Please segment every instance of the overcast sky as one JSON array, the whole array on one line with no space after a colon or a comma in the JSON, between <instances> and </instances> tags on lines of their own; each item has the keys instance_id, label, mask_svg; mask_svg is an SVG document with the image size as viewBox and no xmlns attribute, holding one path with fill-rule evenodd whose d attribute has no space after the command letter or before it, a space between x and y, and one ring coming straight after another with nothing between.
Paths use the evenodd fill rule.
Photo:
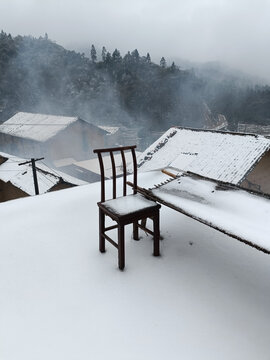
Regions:
<instances>
[{"instance_id":1,"label":"overcast sky","mask_svg":"<svg viewBox=\"0 0 270 360\"><path fill-rule=\"evenodd\" d=\"M138 49L141 55L149 52L153 59L157 60L162 56L169 58L180 58L198 62L215 61L221 61L228 65L264 78L270 81L270 0L131 0L0 0L0 25L4 31L12 34L31 35L38 37L48 32L49 38L66 47L77 49L90 49L90 44L95 44L97 48L104 45L110 52L117 48L124 54L128 50Z\"/></svg>"}]
</instances>

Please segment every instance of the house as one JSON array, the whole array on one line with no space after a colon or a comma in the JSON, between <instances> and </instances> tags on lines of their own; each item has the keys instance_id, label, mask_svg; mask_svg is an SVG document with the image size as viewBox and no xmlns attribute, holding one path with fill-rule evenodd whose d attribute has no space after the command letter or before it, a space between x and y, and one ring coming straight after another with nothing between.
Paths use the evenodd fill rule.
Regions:
<instances>
[{"instance_id":1,"label":"house","mask_svg":"<svg viewBox=\"0 0 270 360\"><path fill-rule=\"evenodd\" d=\"M254 124L238 123L238 130L236 131L240 132L253 134L257 134L266 136L270 136L270 125L262 125Z\"/></svg>"},{"instance_id":2,"label":"house","mask_svg":"<svg viewBox=\"0 0 270 360\"><path fill-rule=\"evenodd\" d=\"M21 157L45 157L47 162L53 162L53 160L71 157L77 160L90 159L93 155L92 149L104 146L104 137L107 132L77 117L71 117L19 112L7 121L0 125L0 151L14 154Z\"/></svg>"},{"instance_id":3,"label":"house","mask_svg":"<svg viewBox=\"0 0 270 360\"><path fill-rule=\"evenodd\" d=\"M105 140L106 147L110 147L118 145L122 145L121 142L122 144L121 132L120 127L100 125L99 128L103 130L104 131L106 131Z\"/></svg>"},{"instance_id":4,"label":"house","mask_svg":"<svg viewBox=\"0 0 270 360\"><path fill-rule=\"evenodd\" d=\"M92 174L96 174L94 175L98 178L94 181L99 181L100 179L100 167L98 158L96 156L96 158L88 160L77 162L74 164L78 168L82 170L90 172ZM112 168L111 157L109 156L103 156L103 161L105 177L106 178L108 179L112 177ZM116 170L116 175L119 176L123 174L122 163L122 158L120 153L114 155L115 166ZM131 162L132 164L132 156L131 152L127 152L125 155L127 163L127 167ZM136 151L136 156L138 159L138 157L141 153ZM130 170L133 171L133 169Z\"/></svg>"},{"instance_id":5,"label":"house","mask_svg":"<svg viewBox=\"0 0 270 360\"><path fill-rule=\"evenodd\" d=\"M31 164L18 165L25 162L27 160L0 152L0 202L30 196L35 194L35 190ZM84 185L87 183L62 173L56 172L40 162L39 161L36 165L36 172L38 185L40 194L68 188L80 185Z\"/></svg>"},{"instance_id":6,"label":"house","mask_svg":"<svg viewBox=\"0 0 270 360\"><path fill-rule=\"evenodd\" d=\"M80 163L88 163L88 162L92 163L93 162L95 163L99 160L96 158L77 162L75 159L71 158L63 158L65 159L61 159L54 161L53 165L56 170L70 175L74 177L90 183L96 182L100 180L100 176L97 172L90 170L92 169L84 166L81 166Z\"/></svg>"},{"instance_id":7,"label":"house","mask_svg":"<svg viewBox=\"0 0 270 360\"><path fill-rule=\"evenodd\" d=\"M94 158L86 160L78 161L73 158L68 158L56 160L53 164L56 169L68 174L74 177L85 181L89 183L100 181L100 170L99 161L97 156ZM112 174L112 165L110 156L103 156L105 175L106 178L111 178ZM116 172L117 176L122 175L122 158L120 152L114 156L115 160ZM132 157L130 152L126 154L126 159L128 163L132 161ZM136 151L137 158L141 153Z\"/></svg>"},{"instance_id":8,"label":"house","mask_svg":"<svg viewBox=\"0 0 270 360\"><path fill-rule=\"evenodd\" d=\"M171 168L177 171L191 172L208 178L240 186L245 188L270 194L270 140L266 137L257 135L207 130L190 129L177 127L174 127L169 130L147 149L142 153L138 159L138 166L141 171L149 171L157 169Z\"/></svg>"},{"instance_id":9,"label":"house","mask_svg":"<svg viewBox=\"0 0 270 360\"><path fill-rule=\"evenodd\" d=\"M105 138L106 147L123 146L125 146L137 144L137 146L140 146L139 142L138 131L139 129L136 127L132 127L120 126L122 127L108 126L103 125L98 127L102 130L107 132L106 133Z\"/></svg>"}]
</instances>

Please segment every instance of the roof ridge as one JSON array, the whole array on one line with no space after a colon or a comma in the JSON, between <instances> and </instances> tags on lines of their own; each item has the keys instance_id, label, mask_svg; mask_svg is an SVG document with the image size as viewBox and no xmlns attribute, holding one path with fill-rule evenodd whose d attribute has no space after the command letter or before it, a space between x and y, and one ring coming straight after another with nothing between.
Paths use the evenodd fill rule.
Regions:
<instances>
[{"instance_id":1,"label":"roof ridge","mask_svg":"<svg viewBox=\"0 0 270 360\"><path fill-rule=\"evenodd\" d=\"M175 128L181 130L188 130L196 132L205 132L225 134L231 135L244 136L251 136L257 138L264 138L270 141L269 137L262 135L258 134L248 133L229 131L218 130L210 129L191 128L187 127L176 126L172 126L172 128Z\"/></svg>"}]
</instances>

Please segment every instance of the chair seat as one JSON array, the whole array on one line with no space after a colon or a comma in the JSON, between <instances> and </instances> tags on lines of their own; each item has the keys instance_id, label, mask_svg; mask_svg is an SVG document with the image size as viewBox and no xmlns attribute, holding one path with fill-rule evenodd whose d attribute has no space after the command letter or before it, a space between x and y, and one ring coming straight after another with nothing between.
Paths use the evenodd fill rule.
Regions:
<instances>
[{"instance_id":1,"label":"chair seat","mask_svg":"<svg viewBox=\"0 0 270 360\"><path fill-rule=\"evenodd\" d=\"M156 207L161 207L153 201L147 199L141 195L139 194L133 194L129 195L109 200L98 204L107 209L109 211L119 216L129 215L130 214L141 211Z\"/></svg>"}]
</instances>

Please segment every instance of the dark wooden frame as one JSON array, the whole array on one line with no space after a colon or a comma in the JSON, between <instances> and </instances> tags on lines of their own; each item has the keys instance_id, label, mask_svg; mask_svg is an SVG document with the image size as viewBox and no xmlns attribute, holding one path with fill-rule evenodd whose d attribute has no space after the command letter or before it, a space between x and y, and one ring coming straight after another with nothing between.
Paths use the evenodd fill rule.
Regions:
<instances>
[{"instance_id":1,"label":"dark wooden frame","mask_svg":"<svg viewBox=\"0 0 270 360\"><path fill-rule=\"evenodd\" d=\"M123 170L123 189L122 196L127 196L127 165L125 155L125 151L131 151L133 163L133 195L137 195L137 164L135 151L136 145L119 147L101 149L95 149L94 151L97 155L99 160L101 176L101 201L97 203L99 210L99 249L101 253L105 253L105 239L118 249L118 265L120 270L123 270L125 266L125 226L129 224L133 224L133 236L134 240L139 240L139 228L152 235L154 239L153 252L154 256L160 256L160 247L159 214L160 204L155 204L150 207L137 211L123 215L119 215L106 207L105 173L102 154L109 153L110 155L112 167L112 187L113 199L117 199L116 177L116 169L114 157L114 152L120 152L121 154ZM106 232L114 229L118 229L118 241L117 243L108 236ZM105 216L108 216L117 223L116 225L105 227ZM153 220L153 232L146 227L146 219L149 218ZM141 224L138 223L141 219Z\"/></svg>"}]
</instances>

